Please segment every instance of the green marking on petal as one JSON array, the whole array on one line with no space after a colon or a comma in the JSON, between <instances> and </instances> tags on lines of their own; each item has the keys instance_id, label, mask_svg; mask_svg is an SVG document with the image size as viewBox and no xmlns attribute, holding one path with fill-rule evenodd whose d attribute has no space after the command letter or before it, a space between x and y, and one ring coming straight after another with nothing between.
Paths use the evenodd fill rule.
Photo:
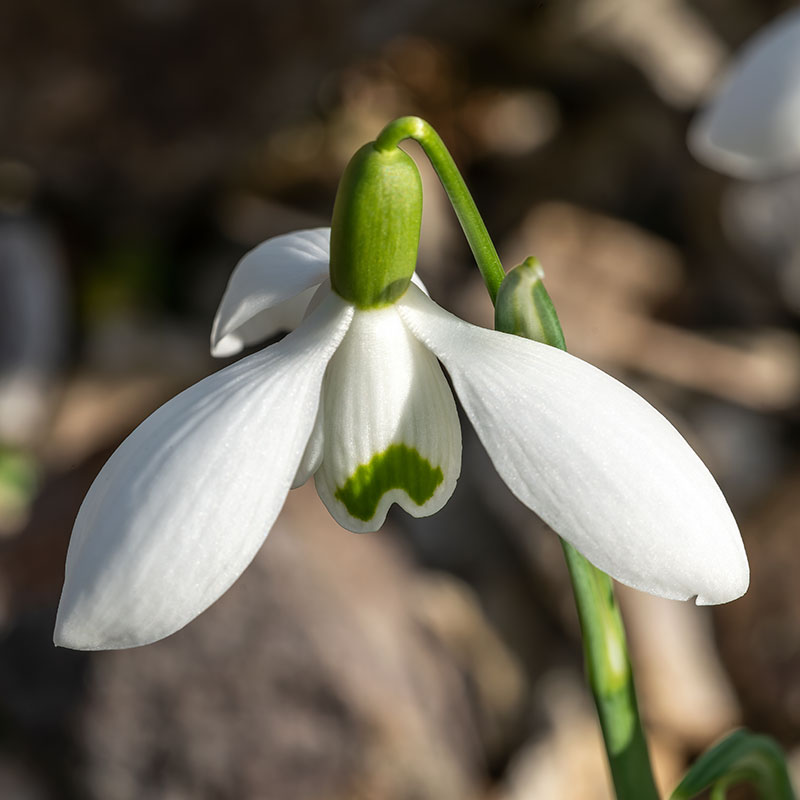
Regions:
<instances>
[{"instance_id":1,"label":"green marking on petal","mask_svg":"<svg viewBox=\"0 0 800 800\"><path fill-rule=\"evenodd\" d=\"M416 504L421 506L430 499L443 480L443 473L440 467L435 467L415 449L402 444L393 444L381 453L375 455L368 463L360 465L343 486L337 489L334 497L342 502L353 517L365 521L373 519L382 495L393 489L403 489Z\"/></svg>"}]
</instances>

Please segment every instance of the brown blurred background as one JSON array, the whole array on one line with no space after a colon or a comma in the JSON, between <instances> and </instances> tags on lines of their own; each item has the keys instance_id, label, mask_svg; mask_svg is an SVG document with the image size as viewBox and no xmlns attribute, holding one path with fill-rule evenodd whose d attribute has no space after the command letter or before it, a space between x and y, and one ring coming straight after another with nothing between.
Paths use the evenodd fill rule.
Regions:
<instances>
[{"instance_id":1,"label":"brown blurred background","mask_svg":"<svg viewBox=\"0 0 800 800\"><path fill-rule=\"evenodd\" d=\"M206 355L211 319L232 267L244 251L270 235L328 223L338 176L352 153L397 115L418 113L437 127L463 170L507 268L533 253L540 257L572 351L628 382L672 419L707 462L735 509L751 560L753 585L745 598L721 609L700 609L620 589L658 778L670 790L688 761L730 727L743 723L776 736L800 767L800 547L800 467L796 453L800 396L800 175L745 185L694 163L683 144L687 123L740 43L790 3L762 0L373 1L167 0L2 0L0 24L0 798L11 800L312 800L512 800L610 797L600 738L583 678L577 622L556 538L510 496L466 425L463 476L447 509L426 521L393 514L381 533L354 537L331 522L310 484L294 492L257 560L227 595L185 630L157 644L134 651L85 654L53 648L51 635L69 533L80 500L112 447L159 403L218 366ZM491 326L491 308L460 231L431 170L420 160L426 194L419 270L436 300L475 322Z\"/></svg>"}]
</instances>

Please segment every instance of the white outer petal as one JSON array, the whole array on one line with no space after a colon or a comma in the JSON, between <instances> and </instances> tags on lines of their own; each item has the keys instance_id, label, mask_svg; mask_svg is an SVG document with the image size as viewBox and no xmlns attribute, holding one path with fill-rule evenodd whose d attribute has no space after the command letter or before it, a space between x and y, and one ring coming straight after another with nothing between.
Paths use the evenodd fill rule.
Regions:
<instances>
[{"instance_id":1,"label":"white outer petal","mask_svg":"<svg viewBox=\"0 0 800 800\"><path fill-rule=\"evenodd\" d=\"M461 440L460 425L453 396L436 358L411 335L393 306L381 309L355 312L350 329L330 362L323 386L324 431L322 464L315 474L316 490L339 525L356 532L374 531L381 527L391 503L396 503L413 516L427 516L439 510L451 496L460 473L461 459ZM415 449L431 466L442 470L442 480L428 500L418 505L403 488L390 489L381 496L373 515L367 520L353 516L336 494L361 465L368 465L374 456L397 444ZM413 291L424 297L421 290L412 286Z\"/></svg>"},{"instance_id":2,"label":"white outer petal","mask_svg":"<svg viewBox=\"0 0 800 800\"><path fill-rule=\"evenodd\" d=\"M741 178L758 179L800 167L800 10L795 9L780 16L746 43L723 80L722 87L710 104L694 121L689 131L688 144L694 155L702 162L722 172Z\"/></svg>"},{"instance_id":3,"label":"white outer petal","mask_svg":"<svg viewBox=\"0 0 800 800\"><path fill-rule=\"evenodd\" d=\"M750 578L747 560L735 520L712 476L683 438L663 416L633 391L594 367L560 350L515 336L478 328L450 315L417 292L408 292L397 308L411 330L439 357L449 372L458 395L495 466L513 493L599 568L632 587L669 598L684 599L697 595L697 603L722 603L744 594Z\"/></svg>"},{"instance_id":4,"label":"white outer petal","mask_svg":"<svg viewBox=\"0 0 800 800\"><path fill-rule=\"evenodd\" d=\"M331 295L312 317L282 341L216 373L178 395L147 418L116 450L95 480L78 513L68 551L65 582L56 623L55 644L87 650L131 647L153 642L183 627L227 590L254 557L280 511L314 423L324 370L352 320L352 306Z\"/></svg>"},{"instance_id":5,"label":"white outer petal","mask_svg":"<svg viewBox=\"0 0 800 800\"><path fill-rule=\"evenodd\" d=\"M238 263L232 273L213 323L211 338L211 352L216 358L234 355L247 346L263 340L283 329L292 329L299 325L316 286L327 277L329 266L329 250L330 228L321 228L294 232L269 239L247 253Z\"/></svg>"}]
</instances>

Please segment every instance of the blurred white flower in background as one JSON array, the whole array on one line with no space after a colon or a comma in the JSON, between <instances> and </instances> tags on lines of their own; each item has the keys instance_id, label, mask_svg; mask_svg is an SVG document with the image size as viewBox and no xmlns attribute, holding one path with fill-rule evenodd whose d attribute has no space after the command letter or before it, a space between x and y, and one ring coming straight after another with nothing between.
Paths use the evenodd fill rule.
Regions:
<instances>
[{"instance_id":1,"label":"blurred white flower in background","mask_svg":"<svg viewBox=\"0 0 800 800\"><path fill-rule=\"evenodd\" d=\"M737 178L757 180L800 168L800 9L796 8L780 16L747 41L730 65L710 103L693 121L688 134L688 145L695 157L707 166Z\"/></svg>"}]
</instances>

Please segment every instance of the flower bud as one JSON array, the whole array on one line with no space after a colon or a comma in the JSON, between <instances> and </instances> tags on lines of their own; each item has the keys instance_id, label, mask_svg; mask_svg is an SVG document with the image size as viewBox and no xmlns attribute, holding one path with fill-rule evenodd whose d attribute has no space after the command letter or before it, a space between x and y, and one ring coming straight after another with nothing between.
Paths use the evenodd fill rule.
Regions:
<instances>
[{"instance_id":1,"label":"flower bud","mask_svg":"<svg viewBox=\"0 0 800 800\"><path fill-rule=\"evenodd\" d=\"M346 300L363 309L377 308L391 304L405 293L416 265L422 210L422 186L418 170L412 159L396 146L381 152L371 142L357 151L346 168L339 185L334 206L331 230L330 257L330 276L332 289Z\"/></svg>"},{"instance_id":2,"label":"flower bud","mask_svg":"<svg viewBox=\"0 0 800 800\"><path fill-rule=\"evenodd\" d=\"M518 335L565 350L566 346L560 324L551 300L543 283L544 272L537 258L529 257L520 265L511 270L506 276L498 291L495 310L495 326L497 330Z\"/></svg>"}]
</instances>

